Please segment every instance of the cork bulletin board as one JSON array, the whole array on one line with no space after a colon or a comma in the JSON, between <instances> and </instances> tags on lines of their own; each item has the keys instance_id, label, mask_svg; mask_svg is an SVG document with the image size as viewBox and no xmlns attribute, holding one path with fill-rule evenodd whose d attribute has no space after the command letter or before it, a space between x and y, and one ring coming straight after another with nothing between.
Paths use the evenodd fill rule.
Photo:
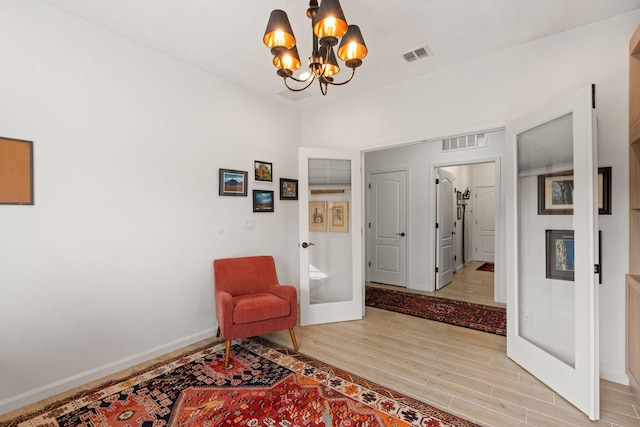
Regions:
<instances>
[{"instance_id":1,"label":"cork bulletin board","mask_svg":"<svg viewBox=\"0 0 640 427\"><path fill-rule=\"evenodd\" d=\"M0 137L0 204L9 204L30 205L34 205L33 192L33 142Z\"/></svg>"}]
</instances>

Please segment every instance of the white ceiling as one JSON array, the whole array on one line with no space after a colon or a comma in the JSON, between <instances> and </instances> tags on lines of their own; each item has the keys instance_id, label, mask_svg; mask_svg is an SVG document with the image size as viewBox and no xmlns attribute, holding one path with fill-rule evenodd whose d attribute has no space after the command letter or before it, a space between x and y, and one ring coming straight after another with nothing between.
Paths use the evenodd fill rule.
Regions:
<instances>
[{"instance_id":1,"label":"white ceiling","mask_svg":"<svg viewBox=\"0 0 640 427\"><path fill-rule=\"evenodd\" d=\"M297 39L300 56L304 65L311 50L310 22L305 13L309 4L304 0L43 0L47 3L109 30L258 93L280 101L294 108L305 110L416 77L467 60L640 8L640 0L387 0L375 2L368 0L340 0L348 23L360 25L369 52L353 81L342 87L330 87L327 97L323 98L316 83L304 92L296 93L287 91L271 62L272 56L261 41L271 9L282 9L287 12ZM434 55L408 64L401 55L426 44ZM344 80L350 71L344 66L336 81Z\"/></svg>"}]
</instances>

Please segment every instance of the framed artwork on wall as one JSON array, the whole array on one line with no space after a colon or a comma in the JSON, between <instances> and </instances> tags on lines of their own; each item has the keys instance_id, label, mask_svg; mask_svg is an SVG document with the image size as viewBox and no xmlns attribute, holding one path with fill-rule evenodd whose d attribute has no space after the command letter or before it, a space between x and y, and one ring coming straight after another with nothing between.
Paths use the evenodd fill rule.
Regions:
<instances>
[{"instance_id":1,"label":"framed artwork on wall","mask_svg":"<svg viewBox=\"0 0 640 427\"><path fill-rule=\"evenodd\" d=\"M225 169L219 169L219 196L247 196L247 179L248 173L244 171Z\"/></svg>"},{"instance_id":2,"label":"framed artwork on wall","mask_svg":"<svg viewBox=\"0 0 640 427\"><path fill-rule=\"evenodd\" d=\"M349 232L349 205L348 201L339 201L330 203L329 208L329 214L328 223L330 232Z\"/></svg>"},{"instance_id":3,"label":"framed artwork on wall","mask_svg":"<svg viewBox=\"0 0 640 427\"><path fill-rule=\"evenodd\" d=\"M280 178L280 200L298 200L298 180L296 179Z\"/></svg>"},{"instance_id":4,"label":"framed artwork on wall","mask_svg":"<svg viewBox=\"0 0 640 427\"><path fill-rule=\"evenodd\" d=\"M30 205L34 205L33 164L33 142L15 139L0 137L0 204Z\"/></svg>"},{"instance_id":5,"label":"framed artwork on wall","mask_svg":"<svg viewBox=\"0 0 640 427\"><path fill-rule=\"evenodd\" d=\"M573 190L574 186L573 171L566 171L557 173L541 175L538 176L538 214L543 215L569 215L573 214ZM602 167L598 169L598 213L604 215L611 214L611 167Z\"/></svg>"},{"instance_id":6,"label":"framed artwork on wall","mask_svg":"<svg viewBox=\"0 0 640 427\"><path fill-rule=\"evenodd\" d=\"M575 256L574 245L574 230L545 230L546 252L546 278L551 279L574 281Z\"/></svg>"},{"instance_id":7,"label":"framed artwork on wall","mask_svg":"<svg viewBox=\"0 0 640 427\"><path fill-rule=\"evenodd\" d=\"M309 231L314 232L326 232L327 230L326 208L327 204L326 201L310 201L309 204Z\"/></svg>"},{"instance_id":8,"label":"framed artwork on wall","mask_svg":"<svg viewBox=\"0 0 640 427\"><path fill-rule=\"evenodd\" d=\"M253 190L253 212L274 212L274 191L266 190Z\"/></svg>"},{"instance_id":9,"label":"framed artwork on wall","mask_svg":"<svg viewBox=\"0 0 640 427\"><path fill-rule=\"evenodd\" d=\"M255 160L254 163L254 180L262 182L272 182L272 163L268 162L261 161Z\"/></svg>"}]
</instances>

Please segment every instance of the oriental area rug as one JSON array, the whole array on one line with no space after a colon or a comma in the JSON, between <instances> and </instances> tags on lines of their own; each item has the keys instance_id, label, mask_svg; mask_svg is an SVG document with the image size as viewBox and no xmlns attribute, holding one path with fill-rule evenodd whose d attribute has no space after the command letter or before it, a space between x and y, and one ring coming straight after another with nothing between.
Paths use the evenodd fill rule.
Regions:
<instances>
[{"instance_id":1,"label":"oriental area rug","mask_svg":"<svg viewBox=\"0 0 640 427\"><path fill-rule=\"evenodd\" d=\"M455 325L499 335L506 336L506 308L496 307L418 294L379 288L372 286L366 286L365 297L365 305L391 311Z\"/></svg>"},{"instance_id":2,"label":"oriental area rug","mask_svg":"<svg viewBox=\"0 0 640 427\"><path fill-rule=\"evenodd\" d=\"M260 338L235 340L230 359L232 367L223 371L224 343L214 344L149 369L127 379L90 391L32 415L28 419L16 420L9 426L119 426L142 427L175 426L302 427L306 426L427 427L468 427L477 425L304 355Z\"/></svg>"},{"instance_id":3,"label":"oriental area rug","mask_svg":"<svg viewBox=\"0 0 640 427\"><path fill-rule=\"evenodd\" d=\"M490 272L494 272L494 263L489 262L485 262L476 269L476 270Z\"/></svg>"}]
</instances>

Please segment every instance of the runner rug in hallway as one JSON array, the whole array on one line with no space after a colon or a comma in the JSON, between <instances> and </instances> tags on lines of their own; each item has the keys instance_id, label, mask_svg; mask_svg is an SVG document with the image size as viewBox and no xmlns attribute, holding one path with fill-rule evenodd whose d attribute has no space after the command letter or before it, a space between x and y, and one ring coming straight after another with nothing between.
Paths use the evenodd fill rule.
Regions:
<instances>
[{"instance_id":1,"label":"runner rug in hallway","mask_svg":"<svg viewBox=\"0 0 640 427\"><path fill-rule=\"evenodd\" d=\"M45 410L33 418L22 420L23 426L125 426L140 427L163 426L204 426L289 427L318 426L422 427L468 427L477 425L304 355L259 338L235 340L231 355L232 368L223 371L224 343L214 344L145 371L128 379L94 390ZM8 425L17 426L19 420Z\"/></svg>"},{"instance_id":2,"label":"runner rug in hallway","mask_svg":"<svg viewBox=\"0 0 640 427\"><path fill-rule=\"evenodd\" d=\"M365 304L368 306L451 324L500 335L506 336L506 309L502 308L418 294L379 288L372 286L366 286L365 297Z\"/></svg>"}]
</instances>

